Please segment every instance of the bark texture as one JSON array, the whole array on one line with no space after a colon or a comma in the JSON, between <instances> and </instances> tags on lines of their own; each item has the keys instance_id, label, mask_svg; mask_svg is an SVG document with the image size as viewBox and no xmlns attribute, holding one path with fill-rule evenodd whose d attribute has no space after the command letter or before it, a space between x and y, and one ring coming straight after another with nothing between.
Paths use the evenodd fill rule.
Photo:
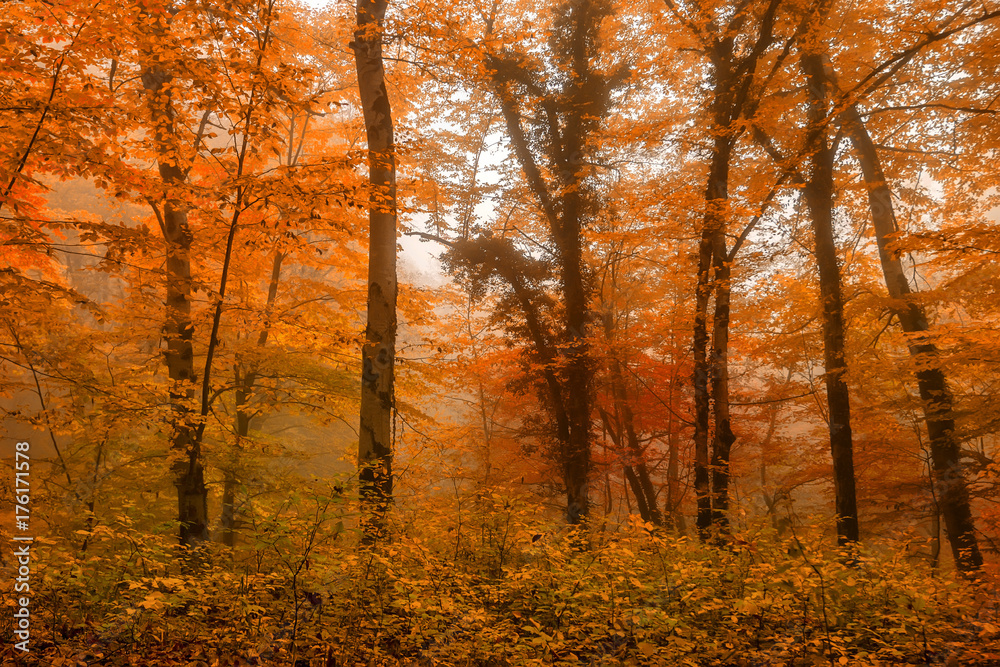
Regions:
<instances>
[{"instance_id":1,"label":"bark texture","mask_svg":"<svg viewBox=\"0 0 1000 667\"><path fill-rule=\"evenodd\" d=\"M693 337L693 383L695 418L693 439L694 445L694 482L697 509L696 524L701 539L707 539L712 521L712 508L709 445L711 406L709 390L710 364L708 353L709 340L708 327L708 318L711 293L711 268L713 247L720 216L716 210L725 206L725 187L728 182L728 151L724 151L725 145L717 137L714 148L706 197L706 212L701 239L699 244Z\"/></svg>"},{"instance_id":2,"label":"bark texture","mask_svg":"<svg viewBox=\"0 0 1000 667\"><path fill-rule=\"evenodd\" d=\"M804 198L809 209L815 238L815 254L818 268L822 310L824 353L830 444L833 463L837 533L839 545L846 546L860 540L856 495L849 393L845 378L847 369L844 344L845 334L841 280L833 229L833 175L834 155L825 130L828 103L827 84L822 57L814 53L807 53L802 56L801 64L808 83L809 123L812 142L810 153L811 172L804 186Z\"/></svg>"},{"instance_id":3,"label":"bark texture","mask_svg":"<svg viewBox=\"0 0 1000 667\"><path fill-rule=\"evenodd\" d=\"M712 473L712 520L721 532L729 532L729 498L730 458L733 445L736 439L731 427L730 408L728 352L731 296L731 267L724 235L716 234L713 261L715 276L715 310L713 320L712 355L711 359L714 432L711 467Z\"/></svg>"},{"instance_id":4,"label":"bark texture","mask_svg":"<svg viewBox=\"0 0 1000 667\"><path fill-rule=\"evenodd\" d=\"M196 377L193 351L191 250L193 238L188 219L188 207L181 194L188 177L187 159L177 126L178 121L173 98L174 77L160 61L158 56L148 52L141 79L146 92L149 113L154 120L154 137L158 158L158 170L165 192L161 210L157 209L166 248L166 289L164 335L167 347L164 356L170 384L171 425L170 445L172 460L172 473L178 496L179 539L182 545L193 546L208 539L207 492L197 426L198 417L193 407ZM168 12L149 22L154 39L165 39L168 33Z\"/></svg>"},{"instance_id":5,"label":"bark texture","mask_svg":"<svg viewBox=\"0 0 1000 667\"><path fill-rule=\"evenodd\" d=\"M389 0L357 0L357 27L352 45L355 55L360 96L367 135L370 191L369 206L369 251L367 321L362 357L361 397L358 458L361 498L369 517L365 532L371 540L383 532L383 515L392 499L392 420L394 405L394 367L397 320L396 225L397 221L395 155L391 108L386 88L382 48L382 25Z\"/></svg>"}]
</instances>

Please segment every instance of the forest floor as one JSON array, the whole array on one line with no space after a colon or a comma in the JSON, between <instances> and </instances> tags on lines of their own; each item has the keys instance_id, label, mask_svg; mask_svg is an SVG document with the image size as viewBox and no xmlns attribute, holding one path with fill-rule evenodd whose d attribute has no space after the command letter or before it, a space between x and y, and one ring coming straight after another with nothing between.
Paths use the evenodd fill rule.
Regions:
<instances>
[{"instance_id":1,"label":"forest floor","mask_svg":"<svg viewBox=\"0 0 1000 667\"><path fill-rule=\"evenodd\" d=\"M515 501L499 499L460 520L443 512L424 523L396 526L391 538L374 547L360 547L343 514L283 514L243 535L235 549L209 544L193 559L179 557L169 532L142 531L125 519L75 535L76 541L43 540L36 546L29 653L8 645L0 650L5 664L81 667L92 665L184 665L188 667L287 665L298 667L364 665L883 665L895 664L1000 665L1000 594L994 570L972 581L929 568L915 541L885 540L865 544L857 561L846 563L819 526L802 526L782 537L767 527L747 528L714 547L639 523L580 534L541 519ZM3 614L0 632L13 637L12 614ZM3 603L12 610L12 596L5 590ZM77 540L88 538L86 553Z\"/></svg>"}]
</instances>

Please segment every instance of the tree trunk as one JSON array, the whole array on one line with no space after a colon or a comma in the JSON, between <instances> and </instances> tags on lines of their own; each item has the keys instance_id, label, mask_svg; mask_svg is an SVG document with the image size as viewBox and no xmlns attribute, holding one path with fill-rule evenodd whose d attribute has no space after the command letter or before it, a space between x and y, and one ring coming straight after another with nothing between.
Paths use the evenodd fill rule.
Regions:
<instances>
[{"instance_id":1,"label":"tree trunk","mask_svg":"<svg viewBox=\"0 0 1000 667\"><path fill-rule=\"evenodd\" d=\"M564 360L560 371L569 438L560 441L560 459L567 498L566 520L573 525L585 520L590 510L589 483L591 456L592 363L589 353L586 330L591 292L583 260L583 226L599 204L585 186L590 167L584 158L594 152L588 141L595 125L608 113L608 98L597 91L611 89L609 80L592 69L592 61L598 57L598 29L609 8L602 3L586 0L562 3L558 8L566 29L553 43L554 56L573 73L556 96L545 98L546 114L535 118L544 141L537 145L534 134L524 132L519 105L525 93L538 90L537 81L548 78L543 72L532 72L514 59L487 58L491 79L503 114L514 153L549 228L556 250L563 310L558 320ZM535 155L546 154L548 164L541 167Z\"/></svg>"},{"instance_id":2,"label":"tree trunk","mask_svg":"<svg viewBox=\"0 0 1000 667\"><path fill-rule=\"evenodd\" d=\"M368 539L375 539L384 532L384 515L392 498L392 416L394 408L394 371L397 287L396 264L396 197L394 139L390 104L386 90L382 49L382 25L389 0L357 0L357 28L351 45L355 54L359 89L368 144L368 161L370 173L369 218L370 222L367 321L362 357L361 397L358 458L361 499L368 517L365 530Z\"/></svg>"},{"instance_id":3,"label":"tree trunk","mask_svg":"<svg viewBox=\"0 0 1000 667\"><path fill-rule=\"evenodd\" d=\"M731 289L731 271L724 234L720 233L715 236L713 255L715 275L715 306L713 322L712 357L710 361L712 380L712 394L714 410L714 433L711 464L712 484L713 521L722 533L729 532L729 502L730 456L735 437L731 428L730 418L728 353Z\"/></svg>"},{"instance_id":4,"label":"tree trunk","mask_svg":"<svg viewBox=\"0 0 1000 667\"><path fill-rule=\"evenodd\" d=\"M775 17L781 0L771 0L760 17L753 38L744 32L750 12L736 11L721 30L711 24L708 38L699 35L711 63L712 102L710 107L713 147L706 191L706 205L699 251L693 350L695 414L695 487L698 506L697 526L702 540L708 537L713 519L719 520L719 529L728 530L727 522L730 450L735 439L730 427L728 387L729 265L732 260L726 253L725 235L728 217L728 193L730 162L733 149L744 128L741 119L751 117L759 104L759 93L753 86L758 63L774 41ZM707 318L713 279L709 276L714 267L714 280L724 285L718 296L713 332L714 343L711 358L707 355L708 343ZM714 403L716 432L713 442L712 467L710 472L708 450L710 403ZM747 36L750 41L741 45L737 56L737 37L741 35ZM708 386L712 377L712 396L710 400ZM778 64L787 54L787 47L785 53L778 56ZM718 506L713 517L713 504Z\"/></svg>"},{"instance_id":5,"label":"tree trunk","mask_svg":"<svg viewBox=\"0 0 1000 667\"><path fill-rule=\"evenodd\" d=\"M960 443L954 432L953 399L934 343L913 335L908 344L909 352L914 361L918 386L929 436L935 488L940 511L955 562L959 570L966 573L978 570L982 564L970 505L969 494L960 460ZM928 318L922 306L911 298L911 290L899 256L888 249L892 235L898 231L890 189L881 165L877 149L866 128L855 104L841 114L840 120L852 142L861 164L886 287L892 300L891 307L906 334L921 334L929 330Z\"/></svg>"},{"instance_id":6,"label":"tree trunk","mask_svg":"<svg viewBox=\"0 0 1000 667\"><path fill-rule=\"evenodd\" d=\"M656 501L656 491L651 480L645 458L645 454L639 443L634 427L634 421L630 406L623 404L623 423L630 461L629 466L636 478L640 492L648 509L644 520L658 526L662 526L663 522L662 515Z\"/></svg>"},{"instance_id":7,"label":"tree trunk","mask_svg":"<svg viewBox=\"0 0 1000 667\"><path fill-rule=\"evenodd\" d=\"M672 414L668 422L669 433L668 438L667 497L665 503L665 511L669 528L674 531L683 534L686 529L684 517L680 510L681 499L679 469L679 427ZM673 409L673 387L671 387L670 401L671 409Z\"/></svg>"},{"instance_id":8,"label":"tree trunk","mask_svg":"<svg viewBox=\"0 0 1000 667\"><path fill-rule=\"evenodd\" d=\"M482 376L477 373L476 378L477 385L479 413L484 442L484 449L485 467L481 484L485 488L489 488L490 479L492 470L492 431L491 418L487 411L486 392ZM476 334L472 326L473 295L469 291L466 309L466 333L470 342L473 368L480 368L480 354ZM466 234L462 239L468 239Z\"/></svg>"},{"instance_id":9,"label":"tree trunk","mask_svg":"<svg viewBox=\"0 0 1000 667\"><path fill-rule=\"evenodd\" d=\"M257 379L258 368L254 368L241 377L238 368L235 380L237 387L235 394L235 434L236 438L233 456L224 473L224 482L221 519L223 545L233 546L235 538L235 497L236 487L239 481L236 471L239 464L243 441L249 436L251 415L247 405ZM272 264L272 268L265 307L265 320L264 325L258 336L257 347L262 348L266 345L272 325L271 318L280 280L282 266L285 254L276 249Z\"/></svg>"},{"instance_id":10,"label":"tree trunk","mask_svg":"<svg viewBox=\"0 0 1000 667\"><path fill-rule=\"evenodd\" d=\"M734 439L730 426L728 386L728 345L729 329L730 267L725 238L728 218L728 191L732 150L741 128L734 124L741 116L748 101L744 89L753 70L745 60L734 60L734 34L741 28L743 19L739 17L729 27L734 33L713 41L711 52L713 95L711 108L713 146L705 195L705 210L699 247L693 351L695 418L695 487L697 503L697 526L701 540L708 539L713 522L723 531L727 530L729 454ZM713 291L716 298L712 329L712 349L709 353L708 314ZM715 427L709 452L710 418L713 413ZM767 31L762 28L761 39L765 39Z\"/></svg>"},{"instance_id":11,"label":"tree trunk","mask_svg":"<svg viewBox=\"0 0 1000 667\"><path fill-rule=\"evenodd\" d=\"M586 339L586 323L588 307L588 297L582 273L582 242L578 220L564 220L563 231L566 237L563 245L563 279L566 308L566 329L569 340L567 355L566 384L567 389L565 393L570 431L569 447L564 456L564 476L567 494L567 519L570 524L580 523L588 516L590 507L589 482L591 463L590 439L591 421L591 366Z\"/></svg>"},{"instance_id":12,"label":"tree trunk","mask_svg":"<svg viewBox=\"0 0 1000 667\"><path fill-rule=\"evenodd\" d=\"M171 86L174 76L161 67L155 55L147 54L148 61L141 78L146 93L149 111L155 125L154 136L160 177L165 187L165 200L161 211L157 209L166 247L166 290L164 336L167 347L164 357L170 383L171 424L170 445L174 483L178 493L179 540L183 546L192 546L208 539L207 491L193 404L195 393L195 376L191 311L192 278L190 257L193 237L188 221L187 204L175 194L187 181L186 159L178 131ZM162 37L168 30L161 17L150 27L154 37Z\"/></svg>"},{"instance_id":13,"label":"tree trunk","mask_svg":"<svg viewBox=\"0 0 1000 667\"><path fill-rule=\"evenodd\" d=\"M728 116L723 99L718 98L714 112L716 133L706 192L706 206L701 240L699 245L693 353L694 359L694 371L695 429L694 434L695 456L695 487L697 503L697 525L700 537L707 540L713 520L713 506L719 500L713 497L713 485L723 486L723 477L727 472L719 471L712 480L709 454L710 398L715 397L716 422L720 419L718 411L723 408L722 420L727 431L729 427L728 408L728 375L726 351L728 347L728 286L721 313L717 302L713 323L714 346L710 357L708 353L708 309L713 287L721 277L718 272L713 276L713 267L725 266L725 235L730 159L733 145L722 124ZM721 456L712 456L711 464L728 462L728 454L722 459L718 441L713 443L713 450ZM725 86L729 76L718 75L718 86ZM709 392L710 379L712 384L712 397Z\"/></svg>"},{"instance_id":14,"label":"tree trunk","mask_svg":"<svg viewBox=\"0 0 1000 667\"><path fill-rule=\"evenodd\" d=\"M242 445L249 432L250 415L246 407L246 403L252 390L253 379L248 375L241 377L237 371L235 396L236 406L234 451L226 467L223 471L224 480L221 515L222 535L222 543L226 546L233 547L235 542L235 520L236 510L235 503L236 489L239 482L238 468L241 457Z\"/></svg>"},{"instance_id":15,"label":"tree trunk","mask_svg":"<svg viewBox=\"0 0 1000 667\"><path fill-rule=\"evenodd\" d=\"M167 243L166 274L167 281L166 314L164 333L167 344L165 359L171 384L170 397L173 419L170 447L175 458L173 465L174 480L178 491L178 512L180 544L190 546L208 539L207 489L205 485L200 443L193 420L194 414L190 404L195 394L194 384L193 325L191 319L191 273L190 254L192 238L187 219L187 212L180 207L178 202L168 201L164 207L164 235ZM173 171L173 167L165 167L161 164L160 173Z\"/></svg>"},{"instance_id":16,"label":"tree trunk","mask_svg":"<svg viewBox=\"0 0 1000 667\"><path fill-rule=\"evenodd\" d=\"M700 539L708 539L712 516L709 464L709 439L710 417L709 375L707 318L710 295L710 278L712 249L711 234L706 222L699 247L693 338L693 369L692 376L695 414L693 439L694 449L694 482L697 508L696 524Z\"/></svg>"},{"instance_id":17,"label":"tree trunk","mask_svg":"<svg viewBox=\"0 0 1000 667\"><path fill-rule=\"evenodd\" d=\"M560 168L558 175L562 204L557 223L550 228L557 245L565 307L564 324L567 341L566 394L571 439L565 457L565 478L567 489L567 518L570 524L579 523L590 514L589 481L591 463L591 443L592 363L589 356L586 327L589 313L590 291L586 282L583 252L583 226L589 207L596 203L583 192L587 172L581 157L588 153L589 113L607 113L606 102L594 102L592 85L605 83L592 72L592 58L597 57L597 47L589 33L599 27L606 10L601 4L586 0L567 4L572 36L568 41L569 60L574 76L564 91L567 104L563 130L550 124L549 134L557 142L553 162Z\"/></svg>"},{"instance_id":18,"label":"tree trunk","mask_svg":"<svg viewBox=\"0 0 1000 667\"><path fill-rule=\"evenodd\" d=\"M784 495L784 489L776 489L774 494L768 494L767 457L767 451L777 427L778 407L773 407L769 418L768 429L760 444L759 477L761 492L772 527L777 531L778 523L776 511L778 502Z\"/></svg>"},{"instance_id":19,"label":"tree trunk","mask_svg":"<svg viewBox=\"0 0 1000 667\"><path fill-rule=\"evenodd\" d=\"M802 55L801 65L808 82L809 121L810 133L813 137L810 156L811 173L804 187L804 197L810 211L815 239L815 253L818 267L822 308L824 353L831 453L833 460L836 518L838 544L845 546L858 542L859 535L849 397L845 376L847 370L844 343L844 323L840 273L833 230L833 170L834 154L826 138L827 92L822 57L812 52Z\"/></svg>"},{"instance_id":20,"label":"tree trunk","mask_svg":"<svg viewBox=\"0 0 1000 667\"><path fill-rule=\"evenodd\" d=\"M622 467L625 479L636 498L637 508L642 519L658 526L662 525L662 516L656 503L655 494L644 463L641 459L637 462L633 459L632 444L629 445L629 451L623 453L624 445L623 441L634 437L634 430L630 436L616 400L616 416L614 420L605 410L599 409L606 431L610 435L619 455L625 459Z\"/></svg>"},{"instance_id":21,"label":"tree trunk","mask_svg":"<svg viewBox=\"0 0 1000 667\"><path fill-rule=\"evenodd\" d=\"M644 452L640 444L636 430L634 413L628 399L627 390L622 370L623 363L612 350L609 361L610 369L610 377L617 421L620 427L615 443L621 452L623 444L627 446L625 472L630 482L634 479L633 491L637 497L641 515L644 521L652 523L657 526L663 526L663 517L656 500L656 491L650 478ZM611 343L614 334L612 312L606 311L604 318L604 329L607 340Z\"/></svg>"}]
</instances>

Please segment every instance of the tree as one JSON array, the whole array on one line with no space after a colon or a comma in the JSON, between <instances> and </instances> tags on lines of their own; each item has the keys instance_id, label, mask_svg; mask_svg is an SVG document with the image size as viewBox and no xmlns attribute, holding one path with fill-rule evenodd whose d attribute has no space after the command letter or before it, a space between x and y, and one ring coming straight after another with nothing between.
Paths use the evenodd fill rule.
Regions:
<instances>
[{"instance_id":1,"label":"tree","mask_svg":"<svg viewBox=\"0 0 1000 667\"><path fill-rule=\"evenodd\" d=\"M189 148L182 135L175 97L176 84L170 28L178 11L169 4L150 4L139 17L150 41L144 45L142 83L148 94L148 113L152 121L159 173L165 189L162 207L155 208L166 245L166 287L164 336L167 346L164 358L170 383L171 417L171 449L175 456L172 467L177 494L181 545L191 546L208 539L208 508L200 439L193 407L196 377L191 313L192 285L191 253L193 237L188 218L188 206L180 191L187 181L191 166L191 153L199 148L204 128L197 134L194 146ZM206 123L210 111L205 111Z\"/></svg>"},{"instance_id":2,"label":"tree","mask_svg":"<svg viewBox=\"0 0 1000 667\"><path fill-rule=\"evenodd\" d=\"M272 197L277 201L291 189L301 198L303 187L272 176L265 155L295 152L295 139L276 129L284 113L310 109L319 96L309 88L310 68L281 62L281 45L275 37L277 14L274 0L202 13L196 8L167 5L145 7L136 42L160 182L156 197L147 196L160 225L166 248L166 364L170 381L171 437L181 543L190 546L208 538L208 517L203 448L214 401L223 393L213 384L212 372L221 347L227 296L238 260L235 250L239 230L259 225L269 215ZM211 290L203 364L196 370L195 340L196 320L192 308L197 288L213 283L217 286ZM190 216L204 223L203 241L219 254L210 257L218 262L218 278L198 275L194 251L197 238ZM243 60L229 62L204 55L185 31L194 30L214 52L226 52ZM326 198L344 199L344 189L335 183L327 187ZM230 137L223 146L211 146L219 128ZM182 95L185 83L203 94L199 99ZM295 166L285 165L285 177Z\"/></svg>"},{"instance_id":3,"label":"tree","mask_svg":"<svg viewBox=\"0 0 1000 667\"><path fill-rule=\"evenodd\" d=\"M945 373L940 364L939 352L934 342L918 337L930 330L930 321L924 308L915 300L899 256L889 246L898 230L891 190L876 146L869 133L856 103L852 103L839 115L839 122L849 137L858 156L867 190L869 208L876 237L880 263L893 310L903 332L916 335L907 347L917 367L916 377L930 443L936 489L955 563L964 572L974 571L982 565L969 500L969 495L960 461L960 449L953 412L953 399Z\"/></svg>"},{"instance_id":4,"label":"tree","mask_svg":"<svg viewBox=\"0 0 1000 667\"><path fill-rule=\"evenodd\" d=\"M533 206L546 226L546 245L554 263L559 302L549 301L542 286L549 274L506 239L484 236L474 244L474 254L455 258L466 265L485 261L507 285L525 317L528 336L545 378L542 384L555 428L556 451L567 496L567 520L573 525L587 518L590 507L590 492L593 367L586 335L593 293L584 256L586 246L585 227L600 205L591 178L596 136L611 107L611 93L623 83L628 70L602 71L596 62L600 53L602 21L612 12L610 3L586 0L580 3L562 4L553 9L548 48L540 57L492 46L496 39L492 34L481 57L487 78L485 83L495 97L504 120L507 136L532 198ZM543 110L540 117L528 112L534 104Z\"/></svg>"},{"instance_id":5,"label":"tree","mask_svg":"<svg viewBox=\"0 0 1000 667\"><path fill-rule=\"evenodd\" d=\"M809 103L807 134L811 170L803 190L803 197L809 209L814 233L816 262L818 269L823 326L824 360L824 380L826 387L831 454L833 459L833 471L838 544L848 546L860 540L859 531L849 391L845 377L848 368L845 351L844 303L833 228L834 152L827 139L829 96L822 55L814 51L804 50L800 61L806 79Z\"/></svg>"},{"instance_id":6,"label":"tree","mask_svg":"<svg viewBox=\"0 0 1000 667\"><path fill-rule=\"evenodd\" d=\"M395 406L394 383L397 286L396 263L396 217L395 150L391 108L386 87L382 48L383 23L389 0L357 0L357 27L352 44L357 65L358 83L368 144L369 184L369 253L367 319L362 357L360 424L358 460L362 502L368 505L370 515L369 536L373 538L382 532L380 515L385 512L392 497L392 417Z\"/></svg>"},{"instance_id":7,"label":"tree","mask_svg":"<svg viewBox=\"0 0 1000 667\"><path fill-rule=\"evenodd\" d=\"M710 152L697 259L693 335L693 358L695 485L698 509L697 524L700 536L705 540L714 522L722 532L728 529L729 485L729 462L735 438L731 425L729 389L729 337L733 262L742 240L730 250L725 239L732 215L730 210L731 168L735 150L746 128L745 119L753 119L768 84L780 70L792 46L804 27L804 18L784 41L783 48L774 58L768 70L759 67L780 37L775 32L781 1L750 3L729 13L712 8L692 7L693 17L679 4L666 0L671 11L696 39L701 53L710 61L706 78L710 81L709 124ZM709 354L709 307L713 299L711 349ZM807 7L802 16L807 17L813 10Z\"/></svg>"}]
</instances>

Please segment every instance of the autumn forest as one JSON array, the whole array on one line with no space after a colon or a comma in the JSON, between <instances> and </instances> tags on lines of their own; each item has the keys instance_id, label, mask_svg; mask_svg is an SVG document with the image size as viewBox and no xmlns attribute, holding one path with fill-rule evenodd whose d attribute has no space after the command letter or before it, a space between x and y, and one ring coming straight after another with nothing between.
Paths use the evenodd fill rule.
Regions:
<instances>
[{"instance_id":1,"label":"autumn forest","mask_svg":"<svg viewBox=\"0 0 1000 667\"><path fill-rule=\"evenodd\" d=\"M1000 4L994 0L551 0L355 0L14 0L0 5L0 557L2 664L346 667L357 665L1000 665Z\"/></svg>"}]
</instances>

